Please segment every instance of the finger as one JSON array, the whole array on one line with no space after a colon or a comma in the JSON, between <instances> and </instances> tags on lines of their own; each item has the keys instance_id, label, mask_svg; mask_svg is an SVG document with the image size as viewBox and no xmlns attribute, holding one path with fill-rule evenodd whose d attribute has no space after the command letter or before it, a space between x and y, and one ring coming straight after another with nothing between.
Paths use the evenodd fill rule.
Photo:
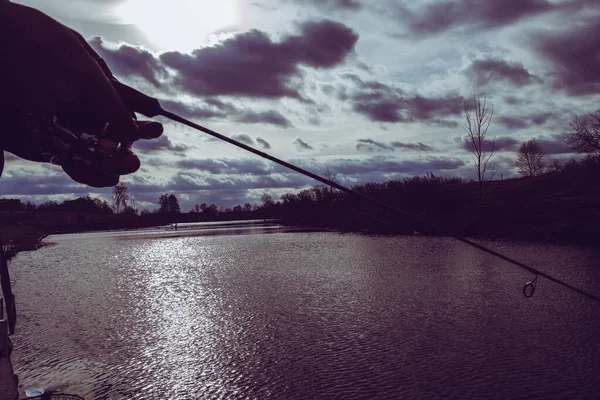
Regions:
<instances>
[{"instance_id":1,"label":"finger","mask_svg":"<svg viewBox=\"0 0 600 400\"><path fill-rule=\"evenodd\" d=\"M76 182L98 188L115 186L119 181L119 174L101 174L98 170L78 164L64 164L62 167L65 172Z\"/></svg>"},{"instance_id":2,"label":"finger","mask_svg":"<svg viewBox=\"0 0 600 400\"><path fill-rule=\"evenodd\" d=\"M161 123L153 121L137 121L138 131L138 135L140 139L155 139L161 136L164 130L163 126Z\"/></svg>"}]
</instances>

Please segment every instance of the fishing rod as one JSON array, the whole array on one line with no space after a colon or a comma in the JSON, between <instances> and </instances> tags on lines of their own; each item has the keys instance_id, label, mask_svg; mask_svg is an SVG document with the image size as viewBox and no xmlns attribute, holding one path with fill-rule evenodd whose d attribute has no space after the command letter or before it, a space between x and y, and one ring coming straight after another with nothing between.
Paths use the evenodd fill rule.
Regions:
<instances>
[{"instance_id":1,"label":"fishing rod","mask_svg":"<svg viewBox=\"0 0 600 400\"><path fill-rule=\"evenodd\" d=\"M540 276L581 295L589 299L600 303L600 298L532 267L511 258L480 244L476 243L453 232L403 210L347 187L313 173L305 169L292 164L261 151L188 120L178 115L163 109L158 99L146 95L114 79L112 83L127 107L131 110L142 114L149 118L161 116L203 132L211 136L224 141L280 165L332 187L342 192L363 200L377 205L387 210L404 216L431 228L436 231L503 260L535 274L535 278L524 286L523 291L524 296L529 298L534 295L538 279Z\"/></svg>"}]
</instances>

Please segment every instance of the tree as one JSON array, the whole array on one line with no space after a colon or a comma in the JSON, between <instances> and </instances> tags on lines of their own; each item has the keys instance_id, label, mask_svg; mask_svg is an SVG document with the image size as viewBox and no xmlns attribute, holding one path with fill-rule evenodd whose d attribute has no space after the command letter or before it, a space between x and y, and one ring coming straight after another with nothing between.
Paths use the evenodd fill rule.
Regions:
<instances>
[{"instance_id":1,"label":"tree","mask_svg":"<svg viewBox=\"0 0 600 400\"><path fill-rule=\"evenodd\" d=\"M534 138L521 144L518 151L518 156L516 164L521 175L532 177L540 175L542 173L544 166L544 153L540 145Z\"/></svg>"},{"instance_id":2,"label":"tree","mask_svg":"<svg viewBox=\"0 0 600 400\"><path fill-rule=\"evenodd\" d=\"M265 193L265 194L262 195L261 199L263 206L263 207L267 208L272 207L275 203L271 195Z\"/></svg>"},{"instance_id":3,"label":"tree","mask_svg":"<svg viewBox=\"0 0 600 400\"><path fill-rule=\"evenodd\" d=\"M168 213L169 209L169 194L165 193L165 194L160 195L158 202L159 206L159 213Z\"/></svg>"},{"instance_id":4,"label":"tree","mask_svg":"<svg viewBox=\"0 0 600 400\"><path fill-rule=\"evenodd\" d=\"M180 208L178 200L175 194L171 193L172 194L165 193L160 196L158 201L159 207L159 213L169 213L176 214L180 213Z\"/></svg>"},{"instance_id":5,"label":"tree","mask_svg":"<svg viewBox=\"0 0 600 400\"><path fill-rule=\"evenodd\" d=\"M118 214L127 207L127 203L129 199L128 188L124 184L120 182L113 189L113 197L112 195L113 203L113 208L117 214Z\"/></svg>"},{"instance_id":6,"label":"tree","mask_svg":"<svg viewBox=\"0 0 600 400\"><path fill-rule=\"evenodd\" d=\"M329 180L335 183L338 183L337 174L328 167L327 167L324 173L324 177ZM328 190L330 194L334 192L335 189L329 185Z\"/></svg>"},{"instance_id":7,"label":"tree","mask_svg":"<svg viewBox=\"0 0 600 400\"><path fill-rule=\"evenodd\" d=\"M177 198L174 194L170 194L168 197L168 211L171 213L180 213L180 206Z\"/></svg>"},{"instance_id":8,"label":"tree","mask_svg":"<svg viewBox=\"0 0 600 400\"><path fill-rule=\"evenodd\" d=\"M465 101L464 106L464 114L465 120L463 128L466 133L465 142L466 147L472 155L479 184L481 190L484 181L493 176L493 171L494 166L491 160L495 151L495 139L490 141L485 138L493 117L494 109L493 105L488 106L486 96L474 96L472 100Z\"/></svg>"},{"instance_id":9,"label":"tree","mask_svg":"<svg viewBox=\"0 0 600 400\"><path fill-rule=\"evenodd\" d=\"M568 138L571 145L577 152L594 156L600 156L600 109L590 115L590 119L581 119L577 116L571 124L572 129Z\"/></svg>"}]
</instances>

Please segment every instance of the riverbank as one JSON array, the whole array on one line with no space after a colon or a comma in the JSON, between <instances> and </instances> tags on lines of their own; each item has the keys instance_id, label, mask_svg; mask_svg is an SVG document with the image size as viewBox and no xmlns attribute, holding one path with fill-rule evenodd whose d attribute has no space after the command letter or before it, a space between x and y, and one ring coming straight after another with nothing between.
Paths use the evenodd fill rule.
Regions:
<instances>
[{"instance_id":1,"label":"riverbank","mask_svg":"<svg viewBox=\"0 0 600 400\"><path fill-rule=\"evenodd\" d=\"M600 234L600 170L596 168L582 169L553 173L531 178L512 179L484 182L483 187L476 183L430 176L410 178L378 184L374 183L353 187L359 192L460 236L483 239L505 239L531 242L591 246L597 246L597 238ZM394 213L372 204L322 187L315 187L295 195L283 195L281 206L273 207L276 214L284 223L369 233L410 235L416 233L429 236L444 236L444 232L401 213Z\"/></svg>"},{"instance_id":2,"label":"riverbank","mask_svg":"<svg viewBox=\"0 0 600 400\"><path fill-rule=\"evenodd\" d=\"M0 237L2 246L11 245L15 246L16 252L37 250L41 245L41 241L48 235L47 231L38 227L20 223L14 224L3 224L0 228Z\"/></svg>"}]
</instances>

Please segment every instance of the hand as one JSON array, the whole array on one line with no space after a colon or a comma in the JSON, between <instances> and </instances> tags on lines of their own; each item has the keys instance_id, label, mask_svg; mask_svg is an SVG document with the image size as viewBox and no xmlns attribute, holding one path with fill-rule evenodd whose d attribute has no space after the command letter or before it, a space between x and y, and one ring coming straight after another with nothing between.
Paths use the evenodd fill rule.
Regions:
<instances>
[{"instance_id":1,"label":"hand","mask_svg":"<svg viewBox=\"0 0 600 400\"><path fill-rule=\"evenodd\" d=\"M131 150L131 143L136 140L157 138L162 134L162 125L157 122L138 122L126 107L111 83L112 73L100 57L96 54L79 34L44 14L31 8L11 3L0 3L0 69L4 81L0 93L0 115L3 126L0 130L0 148L11 152L20 157L35 161L48 161L42 153L42 143L50 133L44 131L32 133L26 117L32 114L47 117L59 116L79 127L81 131L98 133L104 156L81 164L70 159L60 163L64 170L75 181L97 187L115 186L121 175L135 172L140 166L139 160ZM108 121L108 129L104 129Z\"/></svg>"}]
</instances>

